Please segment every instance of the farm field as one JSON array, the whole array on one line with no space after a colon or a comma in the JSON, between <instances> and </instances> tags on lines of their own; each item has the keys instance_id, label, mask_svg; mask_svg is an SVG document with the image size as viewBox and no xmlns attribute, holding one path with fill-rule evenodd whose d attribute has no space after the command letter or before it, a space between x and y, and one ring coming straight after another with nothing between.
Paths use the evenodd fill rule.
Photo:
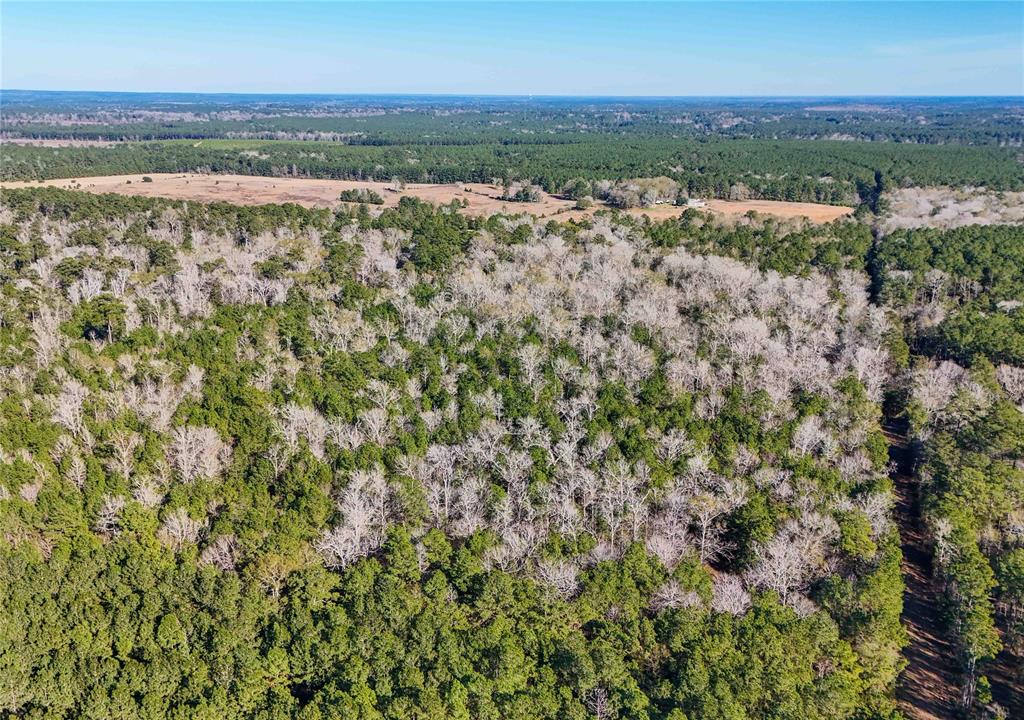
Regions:
<instances>
[{"instance_id":1,"label":"farm field","mask_svg":"<svg viewBox=\"0 0 1024 720\"><path fill-rule=\"evenodd\" d=\"M586 211L574 210L575 202L543 192L538 202L522 203L503 200L496 185L478 183L426 184L409 183L402 191L392 191L390 183L361 181L204 174L152 174L139 174L85 177L33 182L6 182L0 186L10 188L50 186L92 192L210 202L219 201L245 205L277 203L293 203L308 207L338 207L338 195L344 190L367 189L377 192L384 198L385 206L396 206L403 196L411 196L436 204L446 204L454 200L466 201L465 213L480 216L502 213L514 214L525 212L541 217L557 216L561 219L580 218L607 206L599 204ZM710 199L704 208L724 215L741 215L751 211L783 218L807 217L814 222L828 222L853 213L852 207L810 203L761 200L733 201ZM625 212L635 216L646 215L659 221L678 216L685 208L665 204L647 208L632 208ZM144 182L143 177L151 177L153 182Z\"/></svg>"},{"instance_id":2,"label":"farm field","mask_svg":"<svg viewBox=\"0 0 1024 720\"><path fill-rule=\"evenodd\" d=\"M110 147L118 143L117 141L82 138L40 138L6 137L1 140L3 144L19 145L35 147L57 148L70 147Z\"/></svg>"}]
</instances>

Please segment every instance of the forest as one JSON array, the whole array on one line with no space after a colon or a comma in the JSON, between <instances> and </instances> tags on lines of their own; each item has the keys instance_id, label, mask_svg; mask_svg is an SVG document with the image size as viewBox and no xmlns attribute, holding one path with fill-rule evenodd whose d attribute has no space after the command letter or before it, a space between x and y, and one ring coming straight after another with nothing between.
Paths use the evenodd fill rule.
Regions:
<instances>
[{"instance_id":1,"label":"forest","mask_svg":"<svg viewBox=\"0 0 1024 720\"><path fill-rule=\"evenodd\" d=\"M175 93L55 92L0 90L7 111L0 121L0 133L10 138L110 140L247 139L331 140L357 144L457 143L468 144L522 140L537 134L564 138L582 134L673 138L786 139L830 139L898 143L1020 146L1023 139L1021 120L1024 108L1018 98L768 98L518 97L514 96L346 95L258 95Z\"/></svg>"},{"instance_id":2,"label":"forest","mask_svg":"<svg viewBox=\"0 0 1024 720\"><path fill-rule=\"evenodd\" d=\"M364 187L342 191L330 208L190 202L35 187L0 190L0 715L21 718L260 718L680 720L904 720L913 632L905 606L909 506L925 539L927 584L948 649L942 716L1002 720L1024 710L1024 231L1013 219L1024 182L1019 101L995 99L725 100L45 93L4 90L0 180L26 180L128 173L192 172L404 182L497 182L517 213L484 216ZM722 216L683 205L700 198L793 200L857 206L854 215L826 224L758 215ZM576 220L539 219L528 214L541 189L596 211ZM620 210L661 205L674 215L659 222Z\"/></svg>"},{"instance_id":3,"label":"forest","mask_svg":"<svg viewBox=\"0 0 1024 720\"><path fill-rule=\"evenodd\" d=\"M0 432L0 547L4 576L0 668L3 708L19 717L255 717L900 718L894 691L903 660L901 552L883 422L906 422L947 625L957 646L963 713L998 718L988 667L1023 640L1024 380L1015 329L1022 293L1019 226L897 230L875 239L864 215L824 225L751 217L729 222L692 209L662 223L604 211L585 221L541 223L527 215L473 218L410 198L373 213L358 192L336 210L190 203L39 188L2 192L0 215Z\"/></svg>"},{"instance_id":4,"label":"forest","mask_svg":"<svg viewBox=\"0 0 1024 720\"><path fill-rule=\"evenodd\" d=\"M893 338L883 313L869 301L859 231L839 223L816 235L830 249L809 258L795 250L750 259L746 231L721 234L721 256L703 254L716 240L712 217L692 213L675 227L629 226L606 214L586 223L539 224L526 216L473 219L410 199L373 217L364 206L331 211L282 206L243 208L35 189L3 192L2 435L3 606L0 657L4 707L20 717L336 717L817 718L896 717L893 686L902 662L900 551L879 421ZM748 231L769 238L781 229L768 227Z\"/></svg>"}]
</instances>

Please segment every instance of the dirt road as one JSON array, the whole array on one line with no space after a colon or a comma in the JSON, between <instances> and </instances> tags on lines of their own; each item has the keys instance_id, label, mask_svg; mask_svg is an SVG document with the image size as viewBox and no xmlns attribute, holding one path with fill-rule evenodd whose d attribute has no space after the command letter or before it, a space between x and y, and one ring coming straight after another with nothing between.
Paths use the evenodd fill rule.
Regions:
<instances>
[{"instance_id":1,"label":"dirt road","mask_svg":"<svg viewBox=\"0 0 1024 720\"><path fill-rule=\"evenodd\" d=\"M913 480L913 456L902 427L886 427L886 435L890 445L889 453L893 466L892 476L897 494L896 517L899 526L903 556L902 570L905 583L903 621L911 641L903 653L908 663L898 682L897 697L901 710L909 720L948 720L955 717L958 707L960 683L956 649L939 616L939 590L932 582L930 545L920 517L916 486Z\"/></svg>"}]
</instances>

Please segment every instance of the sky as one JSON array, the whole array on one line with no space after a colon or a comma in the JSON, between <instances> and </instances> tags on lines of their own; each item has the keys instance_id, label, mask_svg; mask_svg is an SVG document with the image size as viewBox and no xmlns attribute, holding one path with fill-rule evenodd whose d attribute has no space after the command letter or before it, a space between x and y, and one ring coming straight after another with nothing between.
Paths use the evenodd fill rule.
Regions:
<instances>
[{"instance_id":1,"label":"sky","mask_svg":"<svg viewBox=\"0 0 1024 720\"><path fill-rule=\"evenodd\" d=\"M1024 95L1024 2L629 2L389 2L45 2L0 1L0 87L6 89L215 92L532 94L537 95Z\"/></svg>"}]
</instances>

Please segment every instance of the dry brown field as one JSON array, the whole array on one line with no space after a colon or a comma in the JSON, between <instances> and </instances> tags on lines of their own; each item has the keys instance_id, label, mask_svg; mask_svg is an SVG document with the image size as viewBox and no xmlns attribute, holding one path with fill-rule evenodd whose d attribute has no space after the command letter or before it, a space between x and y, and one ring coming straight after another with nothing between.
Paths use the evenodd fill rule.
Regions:
<instances>
[{"instance_id":1,"label":"dry brown field","mask_svg":"<svg viewBox=\"0 0 1024 720\"><path fill-rule=\"evenodd\" d=\"M67 139L27 138L2 138L2 144L20 145L42 147L110 147L118 143L119 141L85 139Z\"/></svg>"},{"instance_id":2,"label":"dry brown field","mask_svg":"<svg viewBox=\"0 0 1024 720\"><path fill-rule=\"evenodd\" d=\"M386 206L395 206L403 196L413 196L438 205L454 200L467 201L466 212L476 215L529 213L539 217L563 219L577 218L591 214L605 206L598 204L586 211L575 210L573 201L543 193L540 202L519 203L502 200L498 186L472 183L444 184L407 184L401 192L392 191L389 183L361 181L229 175L151 173L152 182L143 182L143 174L88 177L31 182L4 182L0 186L8 188L49 186L77 189L90 192L202 201L221 201L244 205L291 202L308 207L335 207L339 205L338 197L342 190L364 188L374 190L384 198ZM708 200L704 209L724 215L742 215L750 211L783 218L806 217L814 222L827 222L852 213L853 208L820 204L757 200L747 201ZM636 216L646 215L654 219L665 219L679 216L684 208L668 204L647 208L630 209L629 213Z\"/></svg>"}]
</instances>

